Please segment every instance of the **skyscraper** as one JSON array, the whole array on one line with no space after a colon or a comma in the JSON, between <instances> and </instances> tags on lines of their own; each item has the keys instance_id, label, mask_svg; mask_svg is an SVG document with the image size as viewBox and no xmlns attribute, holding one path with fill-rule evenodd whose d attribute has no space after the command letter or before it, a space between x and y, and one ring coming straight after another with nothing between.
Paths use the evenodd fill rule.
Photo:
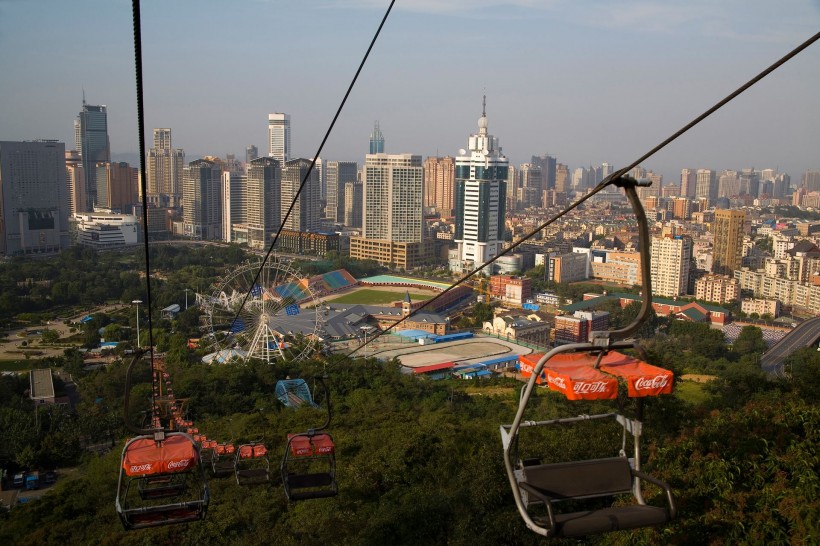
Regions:
<instances>
[{"instance_id":1,"label":"skyscraper","mask_svg":"<svg viewBox=\"0 0 820 546\"><path fill-rule=\"evenodd\" d=\"M344 187L344 217L343 221L346 227L361 227L363 219L363 184L359 182L347 182Z\"/></svg>"},{"instance_id":2,"label":"skyscraper","mask_svg":"<svg viewBox=\"0 0 820 546\"><path fill-rule=\"evenodd\" d=\"M695 196L695 190L696 186L695 173L692 169L686 168L681 169L680 186L680 196L690 198Z\"/></svg>"},{"instance_id":3,"label":"skyscraper","mask_svg":"<svg viewBox=\"0 0 820 546\"><path fill-rule=\"evenodd\" d=\"M86 204L86 182L82 163L82 159L78 151L74 150L67 150L65 154L67 183L68 185L69 217L78 212L84 212Z\"/></svg>"},{"instance_id":4,"label":"skyscraper","mask_svg":"<svg viewBox=\"0 0 820 546\"><path fill-rule=\"evenodd\" d=\"M715 211L715 216L712 230L714 239L713 254L713 273L725 275L732 275L734 270L741 269L745 215L744 210L726 210L720 209Z\"/></svg>"},{"instance_id":5,"label":"skyscraper","mask_svg":"<svg viewBox=\"0 0 820 546\"><path fill-rule=\"evenodd\" d=\"M377 154L384 153L385 140L379 126L379 122L375 120L374 129L370 136L369 153L372 154Z\"/></svg>"},{"instance_id":6,"label":"skyscraper","mask_svg":"<svg viewBox=\"0 0 820 546\"><path fill-rule=\"evenodd\" d=\"M284 223L284 228L296 231L318 231L321 226L318 174L313 169L288 218ZM312 161L304 158L299 158L285 162L281 170L281 217L283 220L298 191L302 181L311 165Z\"/></svg>"},{"instance_id":7,"label":"skyscraper","mask_svg":"<svg viewBox=\"0 0 820 546\"><path fill-rule=\"evenodd\" d=\"M520 190L520 198L517 198L520 208L537 207L541 207L543 200L543 193L546 189L543 182L543 173L540 165L530 164L521 164L519 168Z\"/></svg>"},{"instance_id":8,"label":"skyscraper","mask_svg":"<svg viewBox=\"0 0 820 546\"><path fill-rule=\"evenodd\" d=\"M290 160L291 152L291 119L289 114L281 113L273 113L268 115L269 151L268 155L279 161L281 165Z\"/></svg>"},{"instance_id":9,"label":"skyscraper","mask_svg":"<svg viewBox=\"0 0 820 546\"><path fill-rule=\"evenodd\" d=\"M147 151L146 172L147 179L146 183L148 200L156 206L166 206L177 207L181 205L182 199L182 180L185 155L184 150L172 148L171 128L154 128L153 133L153 146Z\"/></svg>"},{"instance_id":10,"label":"skyscraper","mask_svg":"<svg viewBox=\"0 0 820 546\"><path fill-rule=\"evenodd\" d=\"M425 159L423 167L424 177L424 207L436 207L439 214L447 216L453 215L455 178L455 157L449 156L445 157L429 157Z\"/></svg>"},{"instance_id":11,"label":"skyscraper","mask_svg":"<svg viewBox=\"0 0 820 546\"><path fill-rule=\"evenodd\" d=\"M692 254L692 241L690 237L669 235L661 237L653 237L651 243L651 279L653 295L668 297L673 297L687 294Z\"/></svg>"},{"instance_id":12,"label":"skyscraper","mask_svg":"<svg viewBox=\"0 0 820 546\"><path fill-rule=\"evenodd\" d=\"M698 169L696 173L696 181L695 198L707 198L710 207L718 197L718 188L716 175L715 171L708 169Z\"/></svg>"},{"instance_id":13,"label":"skyscraper","mask_svg":"<svg viewBox=\"0 0 820 546\"><path fill-rule=\"evenodd\" d=\"M204 159L191 161L183 170L183 232L185 236L197 239L219 239L222 235L222 210L221 177L222 169L214 162Z\"/></svg>"},{"instance_id":14,"label":"skyscraper","mask_svg":"<svg viewBox=\"0 0 820 546\"><path fill-rule=\"evenodd\" d=\"M454 240L457 245L458 263L452 263L453 269L463 270L478 267L500 252L504 230L506 193L509 163L507 158L503 155L498 139L488 133L488 120L486 114L486 97L484 97L482 114L478 121L479 132L470 136L468 140L468 151L456 158L456 189L455 193L456 227Z\"/></svg>"},{"instance_id":15,"label":"skyscraper","mask_svg":"<svg viewBox=\"0 0 820 546\"><path fill-rule=\"evenodd\" d=\"M264 229L266 242L270 240L270 236L277 230L281 221L281 167L277 161L268 157L253 159L248 167L247 180L247 198L248 202L246 218L248 225L254 228Z\"/></svg>"},{"instance_id":16,"label":"skyscraper","mask_svg":"<svg viewBox=\"0 0 820 546\"><path fill-rule=\"evenodd\" d=\"M423 172L421 156L409 154L367 154L364 169L364 215L363 238L397 242L421 242L423 232Z\"/></svg>"},{"instance_id":17,"label":"skyscraper","mask_svg":"<svg viewBox=\"0 0 820 546\"><path fill-rule=\"evenodd\" d=\"M233 242L232 229L233 225L242 225L246 223L249 202L247 191L247 185L248 179L247 174L224 170L222 173L221 200L222 208L221 214L222 222L221 239L227 242Z\"/></svg>"},{"instance_id":18,"label":"skyscraper","mask_svg":"<svg viewBox=\"0 0 820 546\"><path fill-rule=\"evenodd\" d=\"M259 157L258 147L254 145L250 145L246 147L245 156L246 168L248 168L251 161Z\"/></svg>"},{"instance_id":19,"label":"skyscraper","mask_svg":"<svg viewBox=\"0 0 820 546\"><path fill-rule=\"evenodd\" d=\"M541 168L543 183L543 189L548 190L555 189L556 185L557 167L557 161L555 157L546 154L542 156L532 156L530 164L539 166Z\"/></svg>"},{"instance_id":20,"label":"skyscraper","mask_svg":"<svg viewBox=\"0 0 820 546\"><path fill-rule=\"evenodd\" d=\"M348 183L356 183L358 174L358 164L355 162L337 161L328 161L326 164L326 202L325 217L335 222L340 223L344 222L345 210L345 185Z\"/></svg>"},{"instance_id":21,"label":"skyscraper","mask_svg":"<svg viewBox=\"0 0 820 546\"><path fill-rule=\"evenodd\" d=\"M57 141L36 141L20 142L0 141L0 254L8 256L24 256L56 253L69 246L68 218L69 214L69 204L66 181L65 144Z\"/></svg>"},{"instance_id":22,"label":"skyscraper","mask_svg":"<svg viewBox=\"0 0 820 546\"><path fill-rule=\"evenodd\" d=\"M138 189L139 171L125 162L101 162L96 164L97 200L97 206L123 213L130 212L132 206L138 203Z\"/></svg>"},{"instance_id":23,"label":"skyscraper","mask_svg":"<svg viewBox=\"0 0 820 546\"><path fill-rule=\"evenodd\" d=\"M110 162L110 145L107 130L107 109L105 105L88 105L83 97L82 110L74 121L75 147L82 159L86 198L83 211L92 211L97 199L96 164L100 162Z\"/></svg>"}]
</instances>

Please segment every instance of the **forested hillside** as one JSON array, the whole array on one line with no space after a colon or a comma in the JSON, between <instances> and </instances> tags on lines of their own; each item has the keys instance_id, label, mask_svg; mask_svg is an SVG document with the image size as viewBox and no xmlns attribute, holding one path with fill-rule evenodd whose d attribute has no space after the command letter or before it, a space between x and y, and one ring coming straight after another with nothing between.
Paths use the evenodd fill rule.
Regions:
<instances>
[{"instance_id":1,"label":"forested hillside","mask_svg":"<svg viewBox=\"0 0 820 546\"><path fill-rule=\"evenodd\" d=\"M189 360L169 362L177 397L188 398L188 415L209 438L238 441L263 440L271 451L274 477L288 434L321 423L322 411L284 409L272 394L276 380L286 377L325 375L332 391L333 421L330 429L338 448L339 495L331 499L287 503L279 479L266 486L238 486L232 478L210 479L211 505L205 522L125 533L113 511L120 452L125 436L119 425L117 447L105 456L83 454L79 478L67 479L42 498L0 516L0 543L7 544L469 544L534 544L540 541L524 527L516 512L503 469L498 426L512 420L520 384L512 380L427 382L400 373L397 364L335 357L327 362L313 362L296 369L260 364L211 367ZM709 388L704 402L693 404L675 395L647 404L645 467L673 485L680 507L680 518L667 528L615 533L589 540L601 544L661 544L812 543L818 539L820 412L816 405L816 390L807 391L800 383L769 381L735 361ZM620 447L620 432L607 426L590 424L579 428L559 428L530 438L525 451L553 460L614 455ZM95 410L100 419L119 414L125 364L117 364L109 370L90 373L80 383L86 402L74 418L79 431ZM546 418L615 409L606 404L572 403L540 390L530 416ZM3 377L3 445L13 440L10 425L19 414L19 385ZM820 363L816 352L806 350L791 359L796 376L817 377ZM673 367L686 351L662 352L660 344L649 344L655 359ZM650 502L661 503L660 492L650 488ZM727 364L740 356L724 349ZM136 385L134 393L147 393L147 385ZM71 433L58 427L74 447ZM45 434L32 447L41 450Z\"/></svg>"}]
</instances>

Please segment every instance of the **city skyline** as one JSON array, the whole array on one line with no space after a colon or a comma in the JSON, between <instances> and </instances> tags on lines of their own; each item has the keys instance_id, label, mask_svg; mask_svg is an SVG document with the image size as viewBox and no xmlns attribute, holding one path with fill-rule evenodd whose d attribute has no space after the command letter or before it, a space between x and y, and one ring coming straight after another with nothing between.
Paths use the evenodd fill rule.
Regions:
<instances>
[{"instance_id":1,"label":"city skyline","mask_svg":"<svg viewBox=\"0 0 820 546\"><path fill-rule=\"evenodd\" d=\"M376 119L387 140L385 153L454 156L462 146L464 127L472 127L480 114L481 95L486 92L496 133L504 135L504 152L516 166L534 155L548 154L573 168L607 162L618 168L634 159L810 35L820 23L820 5L799 0L774 7L763 2L691 3L684 8L659 2L596 2L582 6L560 1L542 3L449 0L396 5L322 155L325 159L361 162ZM248 144L267 149L267 114L287 111L292 117L293 157L312 157L388 2L320 2L282 6L263 1L227 6L182 3L143 5L146 127L172 127L176 142L190 158L233 153L240 157ZM72 122L80 108L83 89L89 104L107 105L112 154L137 153L130 5L124 1L70 4L42 1L49 9L31 9L31 4L0 1L0 47L13 55L0 56L0 69L13 76L0 81L0 140L57 139L72 146ZM820 48L816 44L643 166L664 175L664 183L677 182L681 169L777 168L797 180L803 171L817 168L820 102L815 91L820 84ZM257 41L258 31L273 20L280 22L277 43L288 43L287 55L264 55L272 39ZM206 86L190 86L190 73L210 68L243 74L238 78L211 78ZM465 77L457 67L472 57L493 68L493 76ZM79 41L72 31L88 11L101 21ZM221 23L220 32L206 35L200 30L212 22Z\"/></svg>"}]
</instances>

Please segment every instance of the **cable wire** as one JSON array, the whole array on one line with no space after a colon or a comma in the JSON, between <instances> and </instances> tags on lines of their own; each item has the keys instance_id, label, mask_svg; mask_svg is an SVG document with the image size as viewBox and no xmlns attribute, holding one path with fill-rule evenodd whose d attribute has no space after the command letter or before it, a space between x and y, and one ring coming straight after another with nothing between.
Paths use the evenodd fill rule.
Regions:
<instances>
[{"instance_id":1,"label":"cable wire","mask_svg":"<svg viewBox=\"0 0 820 546\"><path fill-rule=\"evenodd\" d=\"M466 274L434 297L424 302L417 308L374 335L371 339L364 341L346 355L351 356L386 333L403 323L456 287L462 284L503 256L508 254L520 245L551 224L611 184L619 184L625 174L678 138L791 59L818 40L820 36L820 31L783 56L774 63L762 71L663 141L631 163L608 176L588 193L552 218L543 223L507 248L503 250L490 260Z\"/></svg>"},{"instance_id":2,"label":"cable wire","mask_svg":"<svg viewBox=\"0 0 820 546\"><path fill-rule=\"evenodd\" d=\"M262 262L229 327L229 331L232 330L237 320L260 277L261 273L274 249L282 230L299 198L331 133L362 70L380 34L395 3L395 0L391 1L373 37L337 110L317 150L285 215L282 219L280 225Z\"/></svg>"},{"instance_id":3,"label":"cable wire","mask_svg":"<svg viewBox=\"0 0 820 546\"><path fill-rule=\"evenodd\" d=\"M152 374L152 408L156 403L154 391L158 384L154 367L154 346L152 316L151 274L149 248L148 225L147 178L145 160L146 156L145 143L143 82L140 0L132 0L132 11L134 42L136 87L137 109L140 161L140 187L142 198L143 232L146 282L149 349Z\"/></svg>"}]
</instances>

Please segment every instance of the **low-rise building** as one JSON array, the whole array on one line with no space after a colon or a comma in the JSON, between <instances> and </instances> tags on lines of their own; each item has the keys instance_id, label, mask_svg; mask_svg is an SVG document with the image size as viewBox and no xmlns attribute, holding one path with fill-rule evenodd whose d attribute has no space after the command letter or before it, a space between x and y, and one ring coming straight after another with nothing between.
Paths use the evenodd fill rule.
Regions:
<instances>
[{"instance_id":1,"label":"low-rise building","mask_svg":"<svg viewBox=\"0 0 820 546\"><path fill-rule=\"evenodd\" d=\"M71 221L71 231L74 244L93 247L101 249L118 247L137 244L140 242L140 225L135 215L96 212L88 213L83 213L75 213Z\"/></svg>"},{"instance_id":2,"label":"low-rise building","mask_svg":"<svg viewBox=\"0 0 820 546\"><path fill-rule=\"evenodd\" d=\"M775 299L765 299L743 298L741 302L741 311L747 314L756 313L759 315L769 314L774 318L780 316L781 312L781 302Z\"/></svg>"},{"instance_id":3,"label":"low-rise building","mask_svg":"<svg viewBox=\"0 0 820 546\"><path fill-rule=\"evenodd\" d=\"M695 297L699 300L708 301L723 304L736 300L740 294L740 284L737 279L724 275L709 274L700 278L695 281Z\"/></svg>"}]
</instances>

